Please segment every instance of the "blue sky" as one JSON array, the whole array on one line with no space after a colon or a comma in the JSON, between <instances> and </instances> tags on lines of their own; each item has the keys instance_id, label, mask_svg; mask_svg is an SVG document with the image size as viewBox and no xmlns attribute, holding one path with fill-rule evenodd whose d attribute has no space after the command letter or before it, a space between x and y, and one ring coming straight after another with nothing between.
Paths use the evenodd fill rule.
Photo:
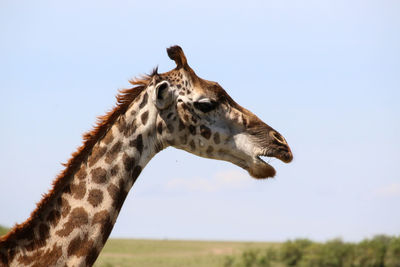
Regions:
<instances>
[{"instance_id":1,"label":"blue sky","mask_svg":"<svg viewBox=\"0 0 400 267\"><path fill-rule=\"evenodd\" d=\"M237 102L249 109L285 136L294 153L294 161L287 165L272 159L277 175L274 180L258 181L251 179L245 171L229 163L204 159L170 148L157 155L148 165L129 194L112 233L114 237L276 241L305 236L319 241L340 236L346 240L359 240L379 233L399 234L400 228L400 104L400 5L398 1L281 1L228 1L202 1L196 4L185 1L111 1L0 1L0 172L0 224L9 225L25 220L61 169L61 165L81 142L81 135L94 124L96 116L101 115L114 105L114 96L118 89L129 87L128 79L150 71L157 64L161 72L170 70L175 65L166 55L165 48L175 44L182 46L190 64L200 77L219 82Z\"/></svg>"}]
</instances>

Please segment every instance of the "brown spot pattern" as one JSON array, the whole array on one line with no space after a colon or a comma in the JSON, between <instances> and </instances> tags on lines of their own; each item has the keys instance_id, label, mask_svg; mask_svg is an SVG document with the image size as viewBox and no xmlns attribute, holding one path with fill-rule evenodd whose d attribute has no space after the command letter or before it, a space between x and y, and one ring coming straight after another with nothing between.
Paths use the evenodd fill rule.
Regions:
<instances>
[{"instance_id":1,"label":"brown spot pattern","mask_svg":"<svg viewBox=\"0 0 400 267\"><path fill-rule=\"evenodd\" d=\"M67 252L69 257L73 256L82 257L87 255L89 251L93 246L93 241L89 239L87 234L85 234L82 239L80 235L78 235L73 239L71 241L69 245L68 246Z\"/></svg>"},{"instance_id":2,"label":"brown spot pattern","mask_svg":"<svg viewBox=\"0 0 400 267\"><path fill-rule=\"evenodd\" d=\"M98 224L102 225L101 226L102 231L103 235L103 243L105 243L108 237L111 232L113 225L113 224L111 221L108 213L107 210L103 210L103 211L98 212L94 215L92 223L93 225Z\"/></svg>"},{"instance_id":3,"label":"brown spot pattern","mask_svg":"<svg viewBox=\"0 0 400 267\"><path fill-rule=\"evenodd\" d=\"M143 125L146 125L148 118L149 112L147 111L145 112L141 115L141 120Z\"/></svg>"},{"instance_id":4,"label":"brown spot pattern","mask_svg":"<svg viewBox=\"0 0 400 267\"><path fill-rule=\"evenodd\" d=\"M40 246L40 247L45 245L45 242L48 237L49 239L49 226L45 224L41 223L39 227L39 234L37 242L37 245Z\"/></svg>"},{"instance_id":5,"label":"brown spot pattern","mask_svg":"<svg viewBox=\"0 0 400 267\"><path fill-rule=\"evenodd\" d=\"M118 165L114 165L111 169L110 172L111 176L113 176L117 175L117 174L119 170L119 166Z\"/></svg>"},{"instance_id":6,"label":"brown spot pattern","mask_svg":"<svg viewBox=\"0 0 400 267\"><path fill-rule=\"evenodd\" d=\"M115 159L120 151L122 146L122 142L118 141L119 142L116 142L106 154L105 162L108 164L112 163Z\"/></svg>"},{"instance_id":7,"label":"brown spot pattern","mask_svg":"<svg viewBox=\"0 0 400 267\"><path fill-rule=\"evenodd\" d=\"M130 146L135 147L136 147L136 148L140 154L143 152L143 141L142 134L140 134L133 140L129 142Z\"/></svg>"},{"instance_id":8,"label":"brown spot pattern","mask_svg":"<svg viewBox=\"0 0 400 267\"><path fill-rule=\"evenodd\" d=\"M124 188L124 183L121 179L118 187L113 184L110 185L107 189L107 190L109 194L112 199L112 204L114 208L118 211L120 210L124 201L126 197L127 193Z\"/></svg>"},{"instance_id":9,"label":"brown spot pattern","mask_svg":"<svg viewBox=\"0 0 400 267\"><path fill-rule=\"evenodd\" d=\"M146 105L148 100L148 96L147 91L143 96L143 98L139 106L139 109L141 109Z\"/></svg>"},{"instance_id":10,"label":"brown spot pattern","mask_svg":"<svg viewBox=\"0 0 400 267\"><path fill-rule=\"evenodd\" d=\"M105 153L107 149L106 147L101 147L98 145L96 145L93 149L93 150L88 162L89 163L89 167L93 166Z\"/></svg>"},{"instance_id":11,"label":"brown spot pattern","mask_svg":"<svg viewBox=\"0 0 400 267\"><path fill-rule=\"evenodd\" d=\"M88 201L93 207L97 207L103 200L103 192L101 190L97 189L93 189L89 191Z\"/></svg>"},{"instance_id":12,"label":"brown spot pattern","mask_svg":"<svg viewBox=\"0 0 400 267\"><path fill-rule=\"evenodd\" d=\"M101 184L105 182L106 180L106 170L100 167L96 167L98 168L93 169L90 174L91 174L93 182L98 183L96 184Z\"/></svg>"},{"instance_id":13,"label":"brown spot pattern","mask_svg":"<svg viewBox=\"0 0 400 267\"><path fill-rule=\"evenodd\" d=\"M114 139L113 134L111 128L107 133L103 140L103 141L106 145L110 144L113 140Z\"/></svg>"},{"instance_id":14,"label":"brown spot pattern","mask_svg":"<svg viewBox=\"0 0 400 267\"><path fill-rule=\"evenodd\" d=\"M76 174L76 177L81 180L85 178L87 176L86 167L86 166L82 164L79 170Z\"/></svg>"},{"instance_id":15,"label":"brown spot pattern","mask_svg":"<svg viewBox=\"0 0 400 267\"><path fill-rule=\"evenodd\" d=\"M127 127L127 123L126 122L125 117L123 114L121 117L120 115L119 121L118 119L117 125L119 132L124 133Z\"/></svg>"},{"instance_id":16,"label":"brown spot pattern","mask_svg":"<svg viewBox=\"0 0 400 267\"><path fill-rule=\"evenodd\" d=\"M47 219L48 223L54 227L58 224L61 214L60 213L58 210L54 210L54 209L50 211L47 217Z\"/></svg>"},{"instance_id":17,"label":"brown spot pattern","mask_svg":"<svg viewBox=\"0 0 400 267\"><path fill-rule=\"evenodd\" d=\"M135 164L135 158L133 157L128 156L128 154L126 153L124 153L123 158L123 163L124 167L127 172L131 171L132 169Z\"/></svg>"},{"instance_id":18,"label":"brown spot pattern","mask_svg":"<svg viewBox=\"0 0 400 267\"><path fill-rule=\"evenodd\" d=\"M61 203L61 208L62 206L61 211L62 217L66 217L69 213L71 209L71 207L66 199L62 198Z\"/></svg>"},{"instance_id":19,"label":"brown spot pattern","mask_svg":"<svg viewBox=\"0 0 400 267\"><path fill-rule=\"evenodd\" d=\"M36 251L32 254L28 256L26 254L22 255L18 258L18 262L22 265L29 265L33 267L54 266L56 266L56 264L58 260L62 255L62 250L61 246L56 246L56 244L54 244L53 248L50 249L50 248L46 250L42 249Z\"/></svg>"},{"instance_id":20,"label":"brown spot pattern","mask_svg":"<svg viewBox=\"0 0 400 267\"><path fill-rule=\"evenodd\" d=\"M79 184L71 184L70 189L71 187L71 193L74 198L80 200L78 199L82 199L85 195L86 191L86 182L81 180Z\"/></svg>"},{"instance_id":21,"label":"brown spot pattern","mask_svg":"<svg viewBox=\"0 0 400 267\"><path fill-rule=\"evenodd\" d=\"M142 170L142 167L138 165L136 166L135 167L132 173L133 184L135 182L137 178L140 174Z\"/></svg>"},{"instance_id":22,"label":"brown spot pattern","mask_svg":"<svg viewBox=\"0 0 400 267\"><path fill-rule=\"evenodd\" d=\"M88 213L81 207L72 210L69 216L69 218L67 222L65 222L62 229L56 232L57 236L63 237L67 236L75 229L87 224L88 222Z\"/></svg>"},{"instance_id":23,"label":"brown spot pattern","mask_svg":"<svg viewBox=\"0 0 400 267\"><path fill-rule=\"evenodd\" d=\"M211 132L210 128L206 127L208 126L201 125L200 128L200 133L204 138L209 139L211 136Z\"/></svg>"}]
</instances>

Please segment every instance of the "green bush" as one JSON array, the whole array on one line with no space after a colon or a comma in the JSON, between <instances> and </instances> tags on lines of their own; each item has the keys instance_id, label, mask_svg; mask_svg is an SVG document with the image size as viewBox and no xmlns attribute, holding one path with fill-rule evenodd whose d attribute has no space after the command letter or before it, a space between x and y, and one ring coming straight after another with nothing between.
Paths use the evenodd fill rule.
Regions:
<instances>
[{"instance_id":1,"label":"green bush","mask_svg":"<svg viewBox=\"0 0 400 267\"><path fill-rule=\"evenodd\" d=\"M393 237L388 245L386 253L384 259L385 267L400 267L400 236L398 237Z\"/></svg>"},{"instance_id":2,"label":"green bush","mask_svg":"<svg viewBox=\"0 0 400 267\"><path fill-rule=\"evenodd\" d=\"M232 257L226 261L225 267L257 267L266 266L270 267L279 266L320 267L400 267L400 237L390 237L383 235L379 235L370 239L366 239L358 243L352 243L344 242L340 239L336 239L321 243L313 242L307 239L299 239L283 243L280 247L263 250L250 250L243 252L240 257Z\"/></svg>"},{"instance_id":3,"label":"green bush","mask_svg":"<svg viewBox=\"0 0 400 267\"><path fill-rule=\"evenodd\" d=\"M385 266L384 263L385 254L391 239L390 237L380 235L370 239L366 239L356 245L354 259L353 264L354 266L377 267Z\"/></svg>"},{"instance_id":4,"label":"green bush","mask_svg":"<svg viewBox=\"0 0 400 267\"><path fill-rule=\"evenodd\" d=\"M313 242L307 239L297 239L293 241L287 241L282 245L281 250L280 257L281 261L287 265L288 266L296 266L298 263L302 258L306 249L313 244Z\"/></svg>"}]
</instances>

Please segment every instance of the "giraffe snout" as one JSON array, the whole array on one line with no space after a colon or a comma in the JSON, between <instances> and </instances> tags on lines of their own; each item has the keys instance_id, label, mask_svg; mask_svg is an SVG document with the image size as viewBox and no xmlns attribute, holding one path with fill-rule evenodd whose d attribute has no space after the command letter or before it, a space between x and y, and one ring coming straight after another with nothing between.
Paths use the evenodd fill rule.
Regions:
<instances>
[{"instance_id":1,"label":"giraffe snout","mask_svg":"<svg viewBox=\"0 0 400 267\"><path fill-rule=\"evenodd\" d=\"M278 158L284 162L287 163L291 162L293 159L293 155L289 146L287 142L283 136L274 130L270 130L269 135L272 139L272 141L274 149L274 156Z\"/></svg>"}]
</instances>

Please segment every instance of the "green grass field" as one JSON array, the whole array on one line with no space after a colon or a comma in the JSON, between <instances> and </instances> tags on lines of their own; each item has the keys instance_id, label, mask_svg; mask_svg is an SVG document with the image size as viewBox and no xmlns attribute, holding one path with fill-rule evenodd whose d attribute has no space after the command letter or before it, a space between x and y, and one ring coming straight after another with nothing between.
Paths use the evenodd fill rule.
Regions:
<instances>
[{"instance_id":1,"label":"green grass field","mask_svg":"<svg viewBox=\"0 0 400 267\"><path fill-rule=\"evenodd\" d=\"M192 267L197 266L202 267L223 266L227 256L235 255L239 255L244 251L250 249L263 249L274 246L280 246L276 243L240 242L195 241L156 240L113 239L109 239L106 244L94 266L99 267L109 267L113 266L118 267L138 266L155 267L161 267L183 266Z\"/></svg>"}]
</instances>

